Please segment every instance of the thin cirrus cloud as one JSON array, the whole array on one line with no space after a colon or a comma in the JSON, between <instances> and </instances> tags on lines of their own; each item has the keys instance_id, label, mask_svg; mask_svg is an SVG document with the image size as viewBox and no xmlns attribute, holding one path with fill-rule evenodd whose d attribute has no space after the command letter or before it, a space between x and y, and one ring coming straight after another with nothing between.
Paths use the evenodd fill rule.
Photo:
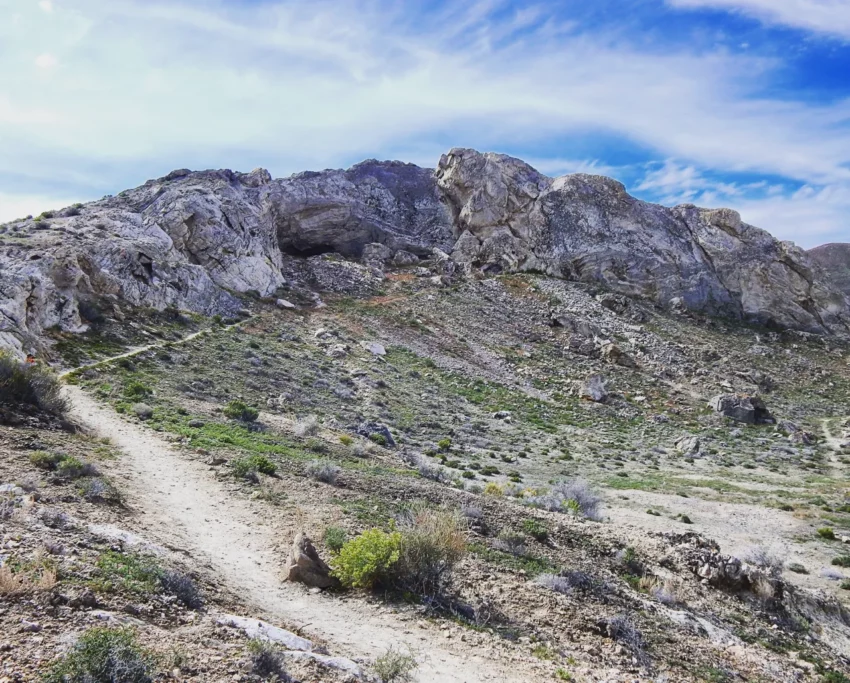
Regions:
<instances>
[{"instance_id":1,"label":"thin cirrus cloud","mask_svg":"<svg viewBox=\"0 0 850 683\"><path fill-rule=\"evenodd\" d=\"M850 38L850 4L845 0L667 0L668 4L682 8L705 8L735 11L770 23L822 33L843 38Z\"/></svg>"},{"instance_id":2,"label":"thin cirrus cloud","mask_svg":"<svg viewBox=\"0 0 850 683\"><path fill-rule=\"evenodd\" d=\"M776 58L722 49L691 49L686 43L661 45L631 40L627 27L582 23L567 3L514 6L507 0L425 2L384 0L153 1L149 0L0 0L0 13L12 19L0 24L0 165L0 220L59 206L59 201L89 199L133 185L177 167L268 167L274 175L346 165L367 157L396 158L431 166L450 145L510 151L549 175L578 171L620 176L637 195L658 201L711 200L742 208L745 219L809 246L844 234L850 203L850 100L815 104L786 93L764 96L764 86L783 65ZM805 215L808 206L817 217L802 234L786 217ZM666 0L681 14L699 0ZM758 182L759 174L784 182ZM672 11L659 0L656 12ZM46 207L34 203L56 198Z\"/></svg>"}]
</instances>

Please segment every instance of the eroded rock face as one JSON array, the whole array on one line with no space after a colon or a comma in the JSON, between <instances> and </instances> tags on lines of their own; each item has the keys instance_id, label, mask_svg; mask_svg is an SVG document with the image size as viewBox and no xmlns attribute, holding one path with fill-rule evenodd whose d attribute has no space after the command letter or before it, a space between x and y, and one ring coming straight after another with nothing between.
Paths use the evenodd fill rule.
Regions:
<instances>
[{"instance_id":1,"label":"eroded rock face","mask_svg":"<svg viewBox=\"0 0 850 683\"><path fill-rule=\"evenodd\" d=\"M847 330L849 305L843 294L821 277L805 252L789 243L779 242L764 231L743 223L737 213L728 209L706 210L690 205L668 208L643 202L629 196L621 182L581 173L550 180L516 159L458 148L441 158L436 179L453 208L459 238L453 253L454 260L490 271L536 270L575 280L604 283L612 291L647 298L661 305L810 331Z\"/></svg>"},{"instance_id":2,"label":"eroded rock face","mask_svg":"<svg viewBox=\"0 0 850 683\"><path fill-rule=\"evenodd\" d=\"M833 243L820 246L807 252L809 258L823 270L836 287L846 295L850 296L850 243Z\"/></svg>"},{"instance_id":3,"label":"eroded rock face","mask_svg":"<svg viewBox=\"0 0 850 683\"><path fill-rule=\"evenodd\" d=\"M517 158L456 148L442 158L435 172L399 162L366 161L347 170L302 173L276 181L262 168L249 173L180 170L119 195L36 219L15 221L0 228L0 344L14 350L37 345L42 332L54 326L73 333L86 330L89 311L124 306L175 307L211 315L237 312L240 303L230 292L254 292L267 297L292 284L313 289L366 294L379 287L386 267L409 267L424 259L444 282L479 272L539 271L566 278L601 284L616 294L641 297L662 306L823 333L848 331L848 299L807 253L743 222L733 210L704 210L688 205L668 209L629 197L622 183L598 176L575 174L551 180ZM627 299L609 298L612 312L630 306Z\"/></svg>"}]
</instances>

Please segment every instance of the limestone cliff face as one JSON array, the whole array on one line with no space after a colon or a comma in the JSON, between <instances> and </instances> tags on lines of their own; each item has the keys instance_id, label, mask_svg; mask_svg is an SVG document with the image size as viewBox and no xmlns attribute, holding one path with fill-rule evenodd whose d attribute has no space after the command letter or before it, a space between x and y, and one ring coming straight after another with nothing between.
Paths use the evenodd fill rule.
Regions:
<instances>
[{"instance_id":1,"label":"limestone cliff face","mask_svg":"<svg viewBox=\"0 0 850 683\"><path fill-rule=\"evenodd\" d=\"M828 279L832 282L834 286L846 295L850 297L850 243L831 243L812 249L807 252L810 259L825 272Z\"/></svg>"},{"instance_id":2,"label":"limestone cliff face","mask_svg":"<svg viewBox=\"0 0 850 683\"><path fill-rule=\"evenodd\" d=\"M848 303L843 294L828 282L805 252L790 243L780 242L764 231L744 223L736 212L728 209L707 210L688 205L669 208L644 202L629 196L621 182L581 173L550 180L516 159L457 148L441 158L436 180L451 204L460 235L452 254L456 261L487 271L537 270L565 278L600 283L617 292L646 297L664 306L674 302L696 311L816 332L847 331Z\"/></svg>"},{"instance_id":3,"label":"limestone cliff face","mask_svg":"<svg viewBox=\"0 0 850 683\"><path fill-rule=\"evenodd\" d=\"M113 197L32 220L15 221L0 228L0 345L16 347L36 343L45 329L56 326L69 331L83 331L85 305L175 307L211 314L238 309L235 293L250 291L271 295L302 269L305 258L331 252L372 265L392 259L401 264L447 252L461 274L532 271L603 285L615 291L693 310L818 332L846 332L850 316L846 297L807 253L743 222L735 211L651 205L629 196L622 184L608 178L579 174L550 179L516 158L455 148L441 159L436 172L397 162L366 161L347 170L303 173L277 180L261 169L246 174L227 171L178 171Z\"/></svg>"}]
</instances>

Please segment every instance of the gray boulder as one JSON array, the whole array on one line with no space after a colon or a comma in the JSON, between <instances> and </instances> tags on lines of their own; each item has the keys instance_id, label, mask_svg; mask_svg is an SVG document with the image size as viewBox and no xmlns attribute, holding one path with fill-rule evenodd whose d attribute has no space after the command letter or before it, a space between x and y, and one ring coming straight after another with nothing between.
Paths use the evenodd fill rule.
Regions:
<instances>
[{"instance_id":1,"label":"gray boulder","mask_svg":"<svg viewBox=\"0 0 850 683\"><path fill-rule=\"evenodd\" d=\"M599 403L604 402L608 397L608 392L606 388L604 378L600 375L594 375L587 380L581 388L579 393L581 397Z\"/></svg>"},{"instance_id":2,"label":"gray boulder","mask_svg":"<svg viewBox=\"0 0 850 683\"><path fill-rule=\"evenodd\" d=\"M739 422L751 424L771 424L775 422L762 399L757 396L751 396L739 394L726 394L716 396L709 402L709 406L717 413Z\"/></svg>"}]
</instances>

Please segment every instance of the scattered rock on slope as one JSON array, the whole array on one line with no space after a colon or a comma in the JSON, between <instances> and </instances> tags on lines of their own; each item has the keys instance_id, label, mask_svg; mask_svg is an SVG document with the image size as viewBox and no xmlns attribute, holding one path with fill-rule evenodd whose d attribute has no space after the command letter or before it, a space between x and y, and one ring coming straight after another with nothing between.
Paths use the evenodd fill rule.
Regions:
<instances>
[{"instance_id":1,"label":"scattered rock on slope","mask_svg":"<svg viewBox=\"0 0 850 683\"><path fill-rule=\"evenodd\" d=\"M739 422L751 424L771 424L775 421L762 400L756 396L727 394L714 397L709 404L715 412Z\"/></svg>"}]
</instances>

